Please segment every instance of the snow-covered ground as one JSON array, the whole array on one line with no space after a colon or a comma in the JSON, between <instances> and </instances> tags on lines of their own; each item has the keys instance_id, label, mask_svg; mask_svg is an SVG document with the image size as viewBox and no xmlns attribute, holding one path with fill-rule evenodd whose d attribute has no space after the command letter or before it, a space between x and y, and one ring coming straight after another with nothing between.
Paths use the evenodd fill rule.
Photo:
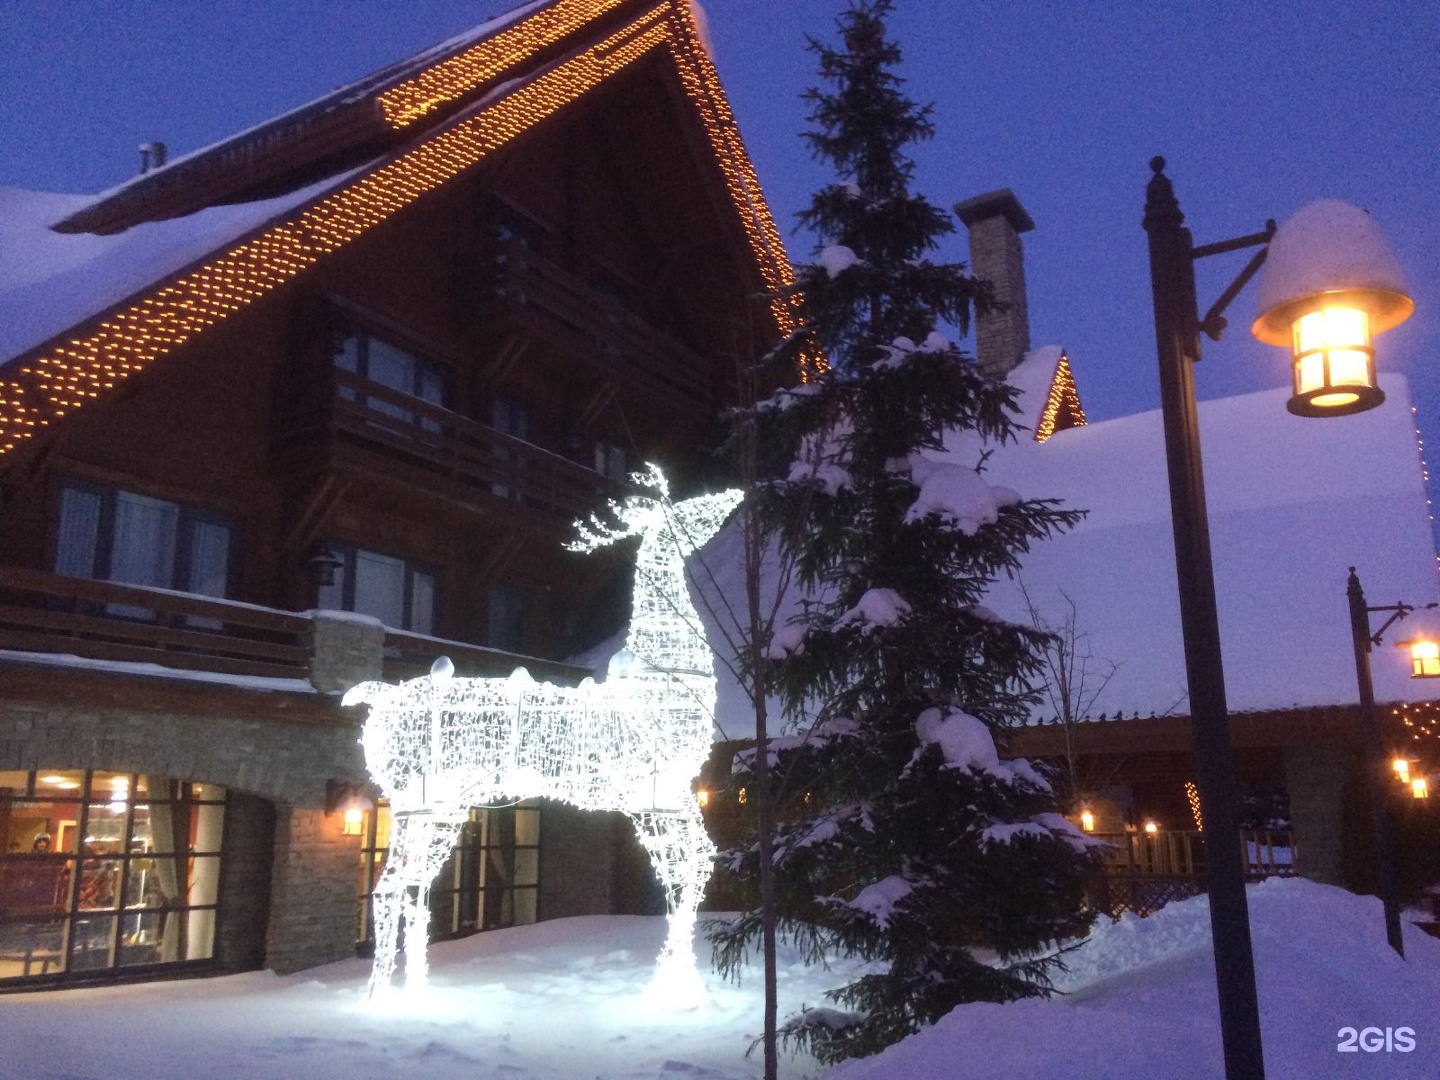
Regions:
<instances>
[{"instance_id":1,"label":"snow-covered ground","mask_svg":"<svg viewBox=\"0 0 1440 1080\"><path fill-rule=\"evenodd\" d=\"M646 994L651 965L664 936L663 919L592 916L497 932L434 948L430 988L379 1007L362 999L367 964L352 960L286 978L259 972L210 980L0 997L0 1077L22 1080L223 1080L230 1077L339 1080L423 1075L428 1080L591 1080L721 1080L759 1076L761 1061L744 1055L760 1025L758 970L739 987L707 974L708 1001L684 1008ZM962 1007L936 1026L874 1057L835 1069L832 1080L1022 1080L1043 1077L1167 1080L1221 1076L1219 1038L1205 900L1174 904L1151 918L1101 925L1073 959L1063 999ZM1440 943L1407 926L1407 961L1387 949L1378 902L1300 880L1274 879L1250 891L1269 1078L1440 1077ZM820 1001L822 990L843 980L847 972L806 969L787 956L781 970L782 1009ZM1346 1027L1357 1028L1356 1047L1376 1042L1363 1028L1392 1029L1390 1050L1338 1052ZM824 1074L809 1059L786 1057L781 1075L796 1078ZM1402 1053L1395 1029L1413 1028L1414 1050Z\"/></svg>"}]
</instances>

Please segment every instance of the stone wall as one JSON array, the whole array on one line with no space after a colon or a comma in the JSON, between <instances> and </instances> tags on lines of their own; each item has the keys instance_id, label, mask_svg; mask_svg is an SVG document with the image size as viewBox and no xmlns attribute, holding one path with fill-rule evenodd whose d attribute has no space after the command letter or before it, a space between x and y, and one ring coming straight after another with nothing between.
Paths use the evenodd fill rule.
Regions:
<instances>
[{"instance_id":1,"label":"stone wall","mask_svg":"<svg viewBox=\"0 0 1440 1080\"><path fill-rule=\"evenodd\" d=\"M311 678L323 697L302 690L273 691L244 683L212 683L139 674L58 668L29 696L0 699L0 770L90 769L166 776L222 785L229 790L215 959L230 971L265 966L284 972L353 956L360 838L342 835L339 815L324 812L328 780L365 781L359 718L340 709L332 696L355 682L381 677L383 629L375 620L315 612Z\"/></svg>"},{"instance_id":2,"label":"stone wall","mask_svg":"<svg viewBox=\"0 0 1440 1080\"><path fill-rule=\"evenodd\" d=\"M357 899L360 837L342 835L339 815L282 804L277 806L268 928L265 941L265 966L284 974L355 955Z\"/></svg>"}]
</instances>

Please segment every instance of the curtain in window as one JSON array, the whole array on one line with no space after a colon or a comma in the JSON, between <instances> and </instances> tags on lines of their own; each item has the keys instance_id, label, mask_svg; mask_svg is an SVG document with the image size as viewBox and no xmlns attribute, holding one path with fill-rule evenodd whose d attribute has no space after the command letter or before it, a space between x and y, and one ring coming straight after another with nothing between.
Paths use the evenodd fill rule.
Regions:
<instances>
[{"instance_id":1,"label":"curtain in window","mask_svg":"<svg viewBox=\"0 0 1440 1080\"><path fill-rule=\"evenodd\" d=\"M214 522L195 520L191 530L190 562L186 591L212 597L224 597L227 591L231 537L229 527Z\"/></svg>"},{"instance_id":2,"label":"curtain in window","mask_svg":"<svg viewBox=\"0 0 1440 1080\"><path fill-rule=\"evenodd\" d=\"M102 498L98 492L68 487L62 490L57 546L54 569L57 574L90 579L96 575L97 545Z\"/></svg>"},{"instance_id":3,"label":"curtain in window","mask_svg":"<svg viewBox=\"0 0 1440 1080\"><path fill-rule=\"evenodd\" d=\"M151 846L155 868L155 879L166 908L162 930L161 961L168 962L181 958L181 914L177 909L183 905L188 887L188 806L174 802L181 786L164 776L151 775L144 778L150 801L148 806Z\"/></svg>"},{"instance_id":4,"label":"curtain in window","mask_svg":"<svg viewBox=\"0 0 1440 1080\"><path fill-rule=\"evenodd\" d=\"M405 564L403 560L364 550L356 550L355 557L354 611L379 618L387 627L405 627Z\"/></svg>"},{"instance_id":5,"label":"curtain in window","mask_svg":"<svg viewBox=\"0 0 1440 1080\"><path fill-rule=\"evenodd\" d=\"M174 586L174 567L179 514L179 506L127 491L116 491L115 520L109 580L127 584L169 588Z\"/></svg>"}]
</instances>

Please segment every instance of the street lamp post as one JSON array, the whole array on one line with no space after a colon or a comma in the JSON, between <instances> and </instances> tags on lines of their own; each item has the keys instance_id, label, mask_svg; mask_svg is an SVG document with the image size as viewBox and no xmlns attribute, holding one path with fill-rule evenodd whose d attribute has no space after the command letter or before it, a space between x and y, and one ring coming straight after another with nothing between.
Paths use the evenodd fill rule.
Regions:
<instances>
[{"instance_id":1,"label":"street lamp post","mask_svg":"<svg viewBox=\"0 0 1440 1080\"><path fill-rule=\"evenodd\" d=\"M1371 336L1399 324L1414 310L1398 267L1369 215L1341 202L1317 202L1303 209L1279 231L1271 220L1263 232L1195 247L1160 157L1152 158L1143 225L1148 235L1156 334L1181 619L1199 794L1206 829L1207 883L1226 1075L1229 1080L1264 1080L1263 1052L1239 831L1238 795L1229 729L1192 366L1200 357L1200 332L1218 341L1227 323L1222 312L1270 258L1259 288L1259 314L1251 333L1266 343L1291 345L1295 393L1286 408L1298 416L1341 416L1375 407L1385 400L1376 380ZM1202 319L1199 315L1193 263L1201 257L1258 247L1257 251Z\"/></svg>"},{"instance_id":2,"label":"street lamp post","mask_svg":"<svg viewBox=\"0 0 1440 1080\"><path fill-rule=\"evenodd\" d=\"M1179 596L1198 786L1206 829L1207 886L1227 1080L1261 1080L1265 1074L1243 863L1236 838L1239 833L1238 795L1230 737L1204 487L1192 363L1199 358L1200 328L1193 264L1196 257L1265 244L1273 233L1273 222L1264 233L1195 249L1169 179L1163 174L1164 158L1150 162L1154 175L1148 184L1144 226L1148 234L1156 333ZM1263 248L1206 318L1216 337L1224 324L1218 313L1258 269L1265 254Z\"/></svg>"},{"instance_id":3,"label":"street lamp post","mask_svg":"<svg viewBox=\"0 0 1440 1080\"><path fill-rule=\"evenodd\" d=\"M1369 607L1354 566L1349 569L1347 588L1361 714L1366 784L1370 803L1380 896L1384 909L1387 939L1392 948L1403 958L1404 952L1389 822L1388 800L1385 794L1385 782L1390 770L1388 759L1383 755L1378 732L1370 656L1372 646L1380 644L1386 629L1415 610L1414 605L1402 603ZM1372 635L1369 622L1370 613L1389 612L1391 616ZM1429 677L1422 673L1415 677Z\"/></svg>"}]
</instances>

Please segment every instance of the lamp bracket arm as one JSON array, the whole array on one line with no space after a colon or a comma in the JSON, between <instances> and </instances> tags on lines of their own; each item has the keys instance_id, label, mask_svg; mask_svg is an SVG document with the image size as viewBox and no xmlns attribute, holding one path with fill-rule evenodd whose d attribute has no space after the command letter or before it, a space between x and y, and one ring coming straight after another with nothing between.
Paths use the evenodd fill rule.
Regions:
<instances>
[{"instance_id":1,"label":"lamp bracket arm","mask_svg":"<svg viewBox=\"0 0 1440 1080\"><path fill-rule=\"evenodd\" d=\"M1227 324L1223 312L1260 269L1268 255L1268 245L1275 232L1276 226L1272 218L1264 231L1229 240L1201 246L1192 250L1192 259L1198 259L1211 255L1263 245L1200 320L1199 329L1214 341L1219 341Z\"/></svg>"},{"instance_id":2,"label":"lamp bracket arm","mask_svg":"<svg viewBox=\"0 0 1440 1080\"><path fill-rule=\"evenodd\" d=\"M1367 613L1392 612L1390 616L1371 636L1372 644L1378 646L1382 643L1384 633L1396 622L1403 619L1415 610L1414 606L1402 602L1394 605L1375 606L1366 608Z\"/></svg>"}]
</instances>

